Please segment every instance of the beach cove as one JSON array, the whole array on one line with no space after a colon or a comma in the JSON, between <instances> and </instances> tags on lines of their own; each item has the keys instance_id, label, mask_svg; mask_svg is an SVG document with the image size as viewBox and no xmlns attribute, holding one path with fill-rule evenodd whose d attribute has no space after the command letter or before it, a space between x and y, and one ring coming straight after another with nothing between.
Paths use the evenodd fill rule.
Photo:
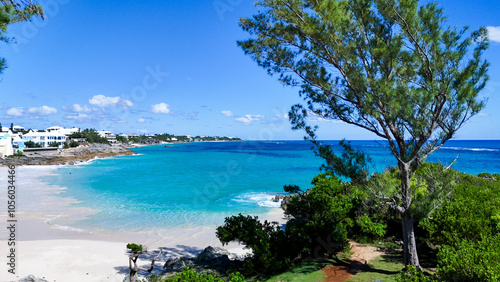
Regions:
<instances>
[{"instance_id":1,"label":"beach cove","mask_svg":"<svg viewBox=\"0 0 500 282\"><path fill-rule=\"evenodd\" d=\"M154 231L134 232L114 232L110 230L86 230L70 227L76 222L97 213L93 210L74 206L79 202L75 199L63 196L66 188L45 183L39 179L52 174L61 166L24 166L16 168L18 205L16 239L16 276L3 271L0 275L0 281L14 281L31 275L51 281L121 281L128 272L128 254L125 247L127 243L136 242L148 247L154 255L160 246L165 252L156 264L154 273L161 272L163 264L167 259L182 256L192 257L209 245L223 247L215 236L214 227L204 226L188 228L171 228L160 234ZM235 254L247 253L237 244L230 244L226 249ZM4 255L8 253L8 241L1 239L0 250ZM280 220L280 212L269 213L269 220ZM7 228L2 228L0 234L1 238L8 238L9 234ZM7 213L3 211L0 215L0 222L8 222ZM0 167L0 174L7 175L7 167ZM55 224L54 221L61 223L68 225ZM151 262L144 260L144 265Z\"/></svg>"},{"instance_id":2,"label":"beach cove","mask_svg":"<svg viewBox=\"0 0 500 282\"><path fill-rule=\"evenodd\" d=\"M16 168L16 181L18 201L17 216L19 220L17 232L18 254L18 279L31 274L50 281L121 281L128 272L128 260L125 248L126 243L134 242L146 245L153 251L161 247L169 250L156 264L155 272L158 273L167 258L185 255L193 255L208 246L222 246L215 236L215 227L223 223L224 217L238 213L253 214L272 220L282 220L281 208L270 199L277 194L283 194L281 185L296 184L307 190L311 178L319 172L320 159L314 156L307 142L295 141L262 142L252 142L191 144L175 144L172 148L159 145L136 148L137 155L98 159L81 165L67 166L29 166ZM460 154L453 168L472 174L483 172L498 173L500 165L498 141L452 141L433 155L431 161L452 162ZM352 143L371 154L376 170L381 170L392 161L383 144L371 141L356 141ZM235 253L242 252L241 247L236 244L225 247ZM0 222L6 223L7 214L5 206L0 212ZM7 253L7 242L2 240L0 246L1 253ZM8 236L6 228L2 228L0 234L4 239ZM1 167L2 180L7 174L7 167ZM13 279L2 272L0 280Z\"/></svg>"}]
</instances>

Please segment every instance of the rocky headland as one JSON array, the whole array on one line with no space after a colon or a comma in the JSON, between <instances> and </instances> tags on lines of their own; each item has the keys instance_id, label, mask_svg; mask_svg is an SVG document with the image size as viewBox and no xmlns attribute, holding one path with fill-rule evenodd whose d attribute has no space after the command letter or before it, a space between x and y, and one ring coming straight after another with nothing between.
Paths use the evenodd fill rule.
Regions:
<instances>
[{"instance_id":1,"label":"rocky headland","mask_svg":"<svg viewBox=\"0 0 500 282\"><path fill-rule=\"evenodd\" d=\"M11 165L43 165L66 164L74 164L90 160L96 158L100 158L125 155L134 155L136 153L123 145L112 145L95 143L93 144L87 144L72 148L64 149L60 149L49 151L35 151L27 152L22 156L16 156L0 159L0 165L4 166Z\"/></svg>"}]
</instances>

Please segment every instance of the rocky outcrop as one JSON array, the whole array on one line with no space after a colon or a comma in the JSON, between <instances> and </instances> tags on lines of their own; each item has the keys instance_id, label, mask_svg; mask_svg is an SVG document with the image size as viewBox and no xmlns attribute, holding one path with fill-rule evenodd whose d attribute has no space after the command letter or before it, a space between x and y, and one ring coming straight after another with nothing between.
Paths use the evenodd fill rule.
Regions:
<instances>
[{"instance_id":1,"label":"rocky outcrop","mask_svg":"<svg viewBox=\"0 0 500 282\"><path fill-rule=\"evenodd\" d=\"M231 264L231 260L229 259L230 253L226 250L222 248L214 247L208 246L210 247L205 248L204 251L199 254L198 255L195 260L195 264L202 265L205 267L212 268L227 268L227 266Z\"/></svg>"},{"instance_id":2,"label":"rocky outcrop","mask_svg":"<svg viewBox=\"0 0 500 282\"><path fill-rule=\"evenodd\" d=\"M137 154L133 151L121 145L95 144L79 145L78 147L65 149L60 149L50 154L40 153L35 152L25 156L19 157L8 157L0 160L0 165L41 165L64 164L73 164L96 158L100 158L123 155L130 155Z\"/></svg>"},{"instance_id":3,"label":"rocky outcrop","mask_svg":"<svg viewBox=\"0 0 500 282\"><path fill-rule=\"evenodd\" d=\"M149 145L160 144L164 143L161 141L153 138L150 138L146 139L142 139L138 141L138 144L145 145Z\"/></svg>"},{"instance_id":4,"label":"rocky outcrop","mask_svg":"<svg viewBox=\"0 0 500 282\"><path fill-rule=\"evenodd\" d=\"M188 266L192 267L194 263L193 259L191 259L184 257L180 257L182 258L175 258L167 260L163 267L166 271L181 271L184 267Z\"/></svg>"},{"instance_id":5,"label":"rocky outcrop","mask_svg":"<svg viewBox=\"0 0 500 282\"><path fill-rule=\"evenodd\" d=\"M277 195L271 200L274 202L280 202L281 200L280 206L281 204L282 209L286 211L286 207L288 203L289 203L292 196L293 195Z\"/></svg>"},{"instance_id":6,"label":"rocky outcrop","mask_svg":"<svg viewBox=\"0 0 500 282\"><path fill-rule=\"evenodd\" d=\"M224 273L231 268L235 268L241 265L242 261L235 259L230 259L231 254L226 250L222 248L214 247L210 246L206 248L194 258L189 258L183 257L171 259L167 260L164 265L165 273L177 272L182 270L184 267L188 266L200 272L214 273L212 272Z\"/></svg>"},{"instance_id":7,"label":"rocky outcrop","mask_svg":"<svg viewBox=\"0 0 500 282\"><path fill-rule=\"evenodd\" d=\"M26 277L19 280L17 281L20 282L48 282L47 280L40 278L38 278L33 275L30 275Z\"/></svg>"}]
</instances>

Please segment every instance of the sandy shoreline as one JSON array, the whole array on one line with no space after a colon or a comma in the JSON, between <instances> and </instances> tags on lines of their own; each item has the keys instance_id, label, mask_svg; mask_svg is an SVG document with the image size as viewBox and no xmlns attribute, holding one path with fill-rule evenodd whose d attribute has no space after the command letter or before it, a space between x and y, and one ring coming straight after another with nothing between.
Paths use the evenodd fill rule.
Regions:
<instances>
[{"instance_id":1,"label":"sandy shoreline","mask_svg":"<svg viewBox=\"0 0 500 282\"><path fill-rule=\"evenodd\" d=\"M0 281L16 281L30 275L50 281L121 281L128 272L128 258L125 244L133 242L147 246L152 256L161 248L165 251L155 265L155 273L161 272L164 262L169 258L181 256L193 256L209 245L222 247L215 235L215 226L206 226L139 232L127 232L114 233L106 230L98 231L79 230L71 227L71 223L95 212L89 209L73 207L74 199L65 197L56 197L66 188L42 183L39 178L52 172L58 166L25 166L16 168L16 193L17 199L16 220L16 275L9 273L7 263L9 251L8 240L9 236L6 198L7 200L7 189L0 189L0 226L5 225L0 230L0 264ZM278 209L260 218L282 222L282 211ZM231 244L223 247L234 253L240 255L246 252L239 244ZM0 183L7 183L7 167L0 167ZM66 224L53 224L50 220L57 218L57 222ZM143 261L144 266L151 262Z\"/></svg>"}]
</instances>

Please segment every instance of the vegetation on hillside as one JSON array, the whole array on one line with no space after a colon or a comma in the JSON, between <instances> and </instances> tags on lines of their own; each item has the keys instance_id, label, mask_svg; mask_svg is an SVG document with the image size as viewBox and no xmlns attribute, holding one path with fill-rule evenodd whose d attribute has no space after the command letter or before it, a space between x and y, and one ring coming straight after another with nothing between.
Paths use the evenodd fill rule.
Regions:
<instances>
[{"instance_id":1,"label":"vegetation on hillside","mask_svg":"<svg viewBox=\"0 0 500 282\"><path fill-rule=\"evenodd\" d=\"M254 254L246 259L244 268L240 270L245 276L257 276L281 273L297 265L306 258L318 259L335 257L346 248L347 238L370 243L386 242L395 247L402 240L401 214L396 211L393 202L400 200L396 198L399 182L399 171L393 167L354 182L343 182L334 175L344 174L330 166L322 166L325 171L312 180L312 188L305 191L294 185L284 185L285 191L292 193L283 206L290 218L284 230L276 223L260 222L257 217L240 215L227 218L225 224L217 229L217 236L223 244L233 241L238 241L251 249ZM415 217L416 233L419 237L417 242L424 258L422 265L438 269L433 275L411 266L402 271L398 279L402 281L494 281L500 278L500 175L483 173L478 176L464 174L437 163L423 163L410 180L415 203L412 207ZM343 145L344 160L351 160L363 153ZM361 166L351 171L362 171Z\"/></svg>"},{"instance_id":2,"label":"vegetation on hillside","mask_svg":"<svg viewBox=\"0 0 500 282\"><path fill-rule=\"evenodd\" d=\"M76 132L70 135L69 138L83 138L89 143L98 143L109 144L109 141L104 137L100 136L98 132L94 129L85 129L85 130L78 132Z\"/></svg>"},{"instance_id":3,"label":"vegetation on hillside","mask_svg":"<svg viewBox=\"0 0 500 282\"><path fill-rule=\"evenodd\" d=\"M220 141L241 141L241 139L236 137L214 136L215 137L207 136L197 136L193 137L184 135L174 135L166 133L161 134L144 135L136 136L130 136L127 138L123 136L117 136L117 140L121 142L141 143L178 142L182 143L183 142L197 142Z\"/></svg>"}]
</instances>

